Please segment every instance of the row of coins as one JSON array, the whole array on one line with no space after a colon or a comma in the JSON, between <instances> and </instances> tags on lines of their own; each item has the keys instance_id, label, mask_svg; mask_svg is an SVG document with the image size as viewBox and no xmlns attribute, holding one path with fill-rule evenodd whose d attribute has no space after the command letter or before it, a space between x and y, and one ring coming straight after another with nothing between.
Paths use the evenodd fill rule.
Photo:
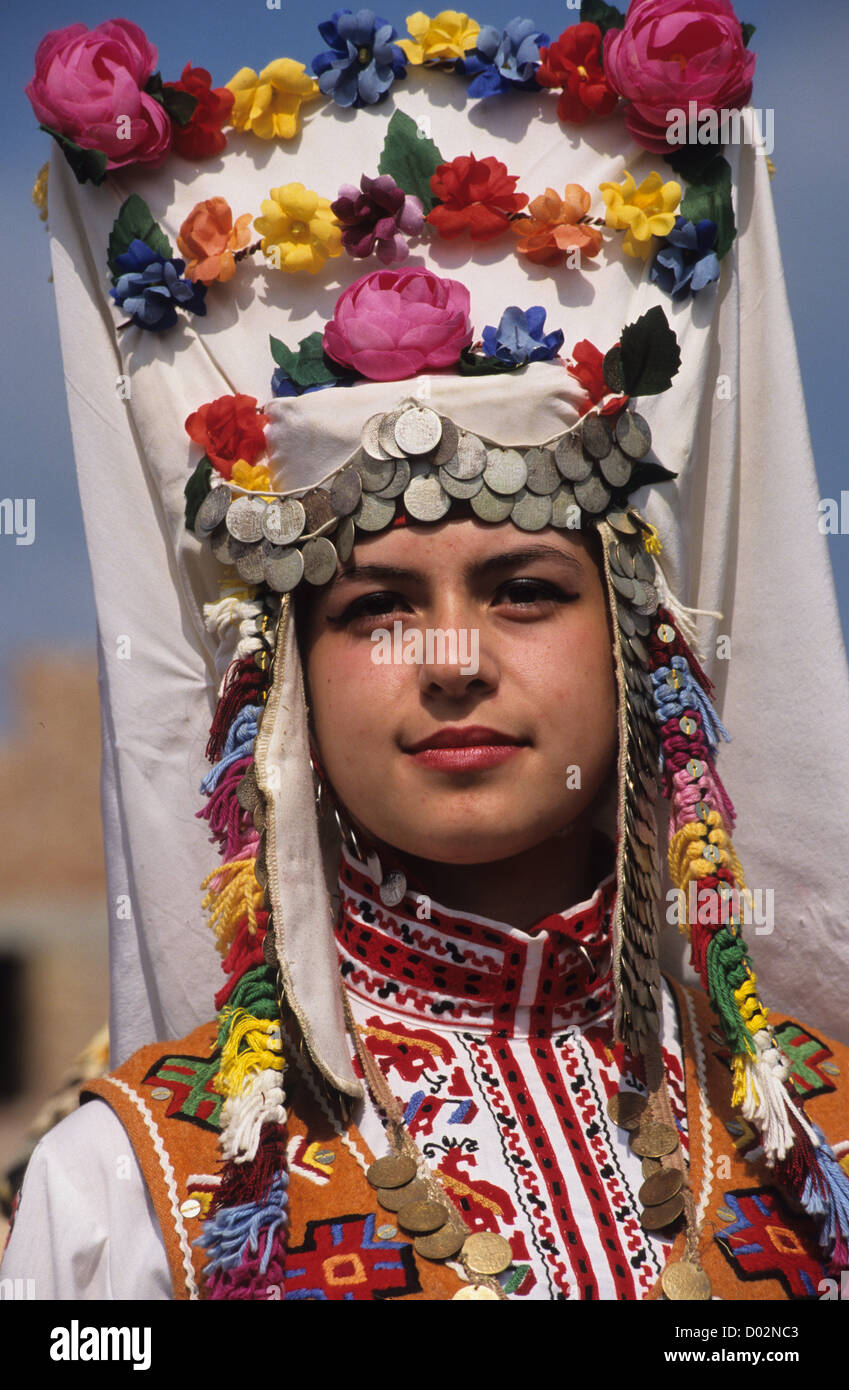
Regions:
<instances>
[{"instance_id":1,"label":"row of coins","mask_svg":"<svg viewBox=\"0 0 849 1390\"><path fill-rule=\"evenodd\" d=\"M376 1160L369 1168L366 1176L384 1210L395 1213L400 1228L414 1237L413 1244L417 1254L430 1261L442 1261L458 1257L472 1278L494 1277L508 1269L513 1259L511 1246L504 1237L491 1232L467 1233L447 1197L443 1200L434 1199L427 1184L417 1177L417 1167L414 1160L404 1155L393 1154ZM498 1293L474 1282L459 1292L457 1298L498 1298Z\"/></svg>"},{"instance_id":2,"label":"row of coins","mask_svg":"<svg viewBox=\"0 0 849 1390\"><path fill-rule=\"evenodd\" d=\"M623 512L612 505L614 494L627 490L635 462L647 452L652 438L644 419L625 410L613 426L602 416L590 416L551 448L496 448L426 406L410 403L394 411L372 417L364 424L358 454L335 475L328 488L314 488L301 497L232 496L226 484L211 488L195 515L195 533L210 540L217 559L235 566L245 583L265 583L278 593L288 592L301 580L324 585L350 554L356 530L375 533L392 523L399 500L412 519L431 523L444 519L455 500L467 500L477 518L495 524L510 519L520 529L533 533L547 526L578 529L583 515L594 521L607 511L610 523L624 534L636 531ZM638 585L630 598L632 605L648 614L651 585L622 574L623 585Z\"/></svg>"}]
</instances>

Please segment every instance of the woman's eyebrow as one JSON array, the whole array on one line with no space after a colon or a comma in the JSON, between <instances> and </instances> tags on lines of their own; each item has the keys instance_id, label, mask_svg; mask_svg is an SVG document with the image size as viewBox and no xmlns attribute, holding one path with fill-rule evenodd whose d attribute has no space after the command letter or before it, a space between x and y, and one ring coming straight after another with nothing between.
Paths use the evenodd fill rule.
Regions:
<instances>
[{"instance_id":1,"label":"woman's eyebrow","mask_svg":"<svg viewBox=\"0 0 849 1390\"><path fill-rule=\"evenodd\" d=\"M572 569L575 575L583 574L583 566L579 558L552 545L538 544L500 552L481 561L468 563L465 567L465 576L483 575L539 560L554 560ZM423 571L405 566L374 563L350 566L338 574L334 582L338 584L344 581L364 581L407 580L422 583L429 578Z\"/></svg>"}]
</instances>

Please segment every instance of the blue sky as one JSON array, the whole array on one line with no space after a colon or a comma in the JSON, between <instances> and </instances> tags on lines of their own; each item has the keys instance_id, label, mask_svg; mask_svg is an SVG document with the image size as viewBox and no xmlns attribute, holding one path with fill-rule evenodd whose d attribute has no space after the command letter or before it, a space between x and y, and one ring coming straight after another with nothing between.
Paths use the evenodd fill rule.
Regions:
<instances>
[{"instance_id":1,"label":"blue sky","mask_svg":"<svg viewBox=\"0 0 849 1390\"><path fill-rule=\"evenodd\" d=\"M79 21L92 26L114 16L135 20L158 47L163 78L173 81L187 61L208 67L220 86L243 64L259 68L277 56L293 56L307 63L324 46L316 27L334 8L281 0L281 10L270 10L265 0L150 0L111 4L86 0L42 0L38 6L3 0L5 138L0 156L5 193L0 209L5 326L0 344L4 444L0 496L35 496L39 540L32 546L16 546L12 537L0 534L0 574L4 638L0 652L0 721L8 716L6 678L17 653L27 646L94 648L95 618L71 449L49 265L47 236L29 199L35 175L52 150L49 138L40 131L22 88L32 75L34 51L45 32ZM846 389L842 377L846 356L847 282L843 242L849 222L849 181L845 176L845 131L849 117L845 62L849 47L849 9L844 0L818 0L810 7L788 0L738 0L739 17L758 26L751 47L759 54L753 105L775 109L774 198L822 496L837 497L848 485L846 465ZM488 0L469 9L480 21L501 25L518 13L531 17L554 37L577 15L560 0ZM849 636L849 535L829 538L845 633ZM415 8L390 1L380 11L404 34L406 14Z\"/></svg>"}]
</instances>

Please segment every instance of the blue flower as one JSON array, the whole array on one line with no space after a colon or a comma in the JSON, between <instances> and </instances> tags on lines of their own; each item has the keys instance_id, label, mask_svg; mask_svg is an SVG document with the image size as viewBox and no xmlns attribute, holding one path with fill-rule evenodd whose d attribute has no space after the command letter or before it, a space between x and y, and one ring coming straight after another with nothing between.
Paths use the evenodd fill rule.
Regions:
<instances>
[{"instance_id":1,"label":"blue flower","mask_svg":"<svg viewBox=\"0 0 849 1390\"><path fill-rule=\"evenodd\" d=\"M484 327L482 338L483 351L486 355L518 366L527 362L548 360L556 356L563 344L564 336L562 329L543 335L546 311L542 306L535 306L525 311L512 305L503 313L497 329L491 326Z\"/></svg>"},{"instance_id":2,"label":"blue flower","mask_svg":"<svg viewBox=\"0 0 849 1390\"><path fill-rule=\"evenodd\" d=\"M474 77L468 88L468 94L474 98L502 94L514 90L540 91L534 75L540 62L540 47L550 44L549 35L536 30L534 20L518 18L511 19L503 31L488 25L480 28L475 49L457 63L457 70Z\"/></svg>"},{"instance_id":3,"label":"blue flower","mask_svg":"<svg viewBox=\"0 0 849 1390\"><path fill-rule=\"evenodd\" d=\"M658 251L650 270L650 278L673 297L680 298L691 292L694 294L719 278L720 270L719 261L713 249L716 243L717 227L711 219L704 219L695 224L679 215L675 224Z\"/></svg>"},{"instance_id":4,"label":"blue flower","mask_svg":"<svg viewBox=\"0 0 849 1390\"><path fill-rule=\"evenodd\" d=\"M117 266L123 271L110 293L117 304L129 314L133 323L140 328L160 332L170 329L177 323L176 307L201 316L206 314L206 286L181 278L186 263L179 258L166 259L139 239L134 239L127 251L115 258Z\"/></svg>"},{"instance_id":5,"label":"blue flower","mask_svg":"<svg viewBox=\"0 0 849 1390\"><path fill-rule=\"evenodd\" d=\"M290 397L330 388L340 384L337 379L302 388L298 387L282 366L277 366L274 371L271 381L271 389L274 397Z\"/></svg>"},{"instance_id":6,"label":"blue flower","mask_svg":"<svg viewBox=\"0 0 849 1390\"><path fill-rule=\"evenodd\" d=\"M312 65L321 91L342 107L358 107L384 102L394 79L406 77L407 58L402 49L392 41L398 37L395 28L368 8L354 12L346 9L334 11L332 19L319 24L319 32L331 48L313 58Z\"/></svg>"}]
</instances>

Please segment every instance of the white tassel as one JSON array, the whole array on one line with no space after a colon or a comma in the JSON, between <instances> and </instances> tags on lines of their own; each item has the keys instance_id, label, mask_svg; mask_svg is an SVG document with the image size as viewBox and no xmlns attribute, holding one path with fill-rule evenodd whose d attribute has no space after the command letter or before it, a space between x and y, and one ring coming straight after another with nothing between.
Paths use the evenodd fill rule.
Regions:
<instances>
[{"instance_id":1,"label":"white tassel","mask_svg":"<svg viewBox=\"0 0 849 1390\"><path fill-rule=\"evenodd\" d=\"M217 671L220 677L219 698L223 690L227 671L233 660L242 659L260 648L262 644L256 632L258 621L262 612L262 604L253 597L257 591L254 586L242 585L231 579L222 581L220 588L221 597L217 602L205 604L203 610L205 626L220 644L215 658Z\"/></svg>"},{"instance_id":2,"label":"white tassel","mask_svg":"<svg viewBox=\"0 0 849 1390\"><path fill-rule=\"evenodd\" d=\"M269 1068L256 1073L251 1079L251 1084L238 1096L228 1098L223 1105L221 1115L222 1126L220 1140L221 1151L225 1159L233 1159L237 1162L251 1162L256 1157L262 1125L268 1122L282 1124L286 1121L285 1095L281 1084L281 1071Z\"/></svg>"},{"instance_id":3,"label":"white tassel","mask_svg":"<svg viewBox=\"0 0 849 1390\"><path fill-rule=\"evenodd\" d=\"M761 1029L753 1038L758 1053L754 1058L747 1054L743 1061L745 1085L745 1093L740 1109L744 1118L755 1124L760 1132L767 1161L770 1165L784 1158L795 1142L795 1135L790 1123L790 1113L794 1115L814 1143L816 1138L805 1116L793 1102L784 1084L790 1073L790 1066L766 1029Z\"/></svg>"},{"instance_id":4,"label":"white tassel","mask_svg":"<svg viewBox=\"0 0 849 1390\"><path fill-rule=\"evenodd\" d=\"M696 619L700 617L708 617L721 620L723 615L719 612L687 607L673 594L658 556L654 555L656 574L655 584L658 591L659 604L667 609L673 618L676 626L701 663L705 659L699 644L699 637Z\"/></svg>"}]
</instances>

